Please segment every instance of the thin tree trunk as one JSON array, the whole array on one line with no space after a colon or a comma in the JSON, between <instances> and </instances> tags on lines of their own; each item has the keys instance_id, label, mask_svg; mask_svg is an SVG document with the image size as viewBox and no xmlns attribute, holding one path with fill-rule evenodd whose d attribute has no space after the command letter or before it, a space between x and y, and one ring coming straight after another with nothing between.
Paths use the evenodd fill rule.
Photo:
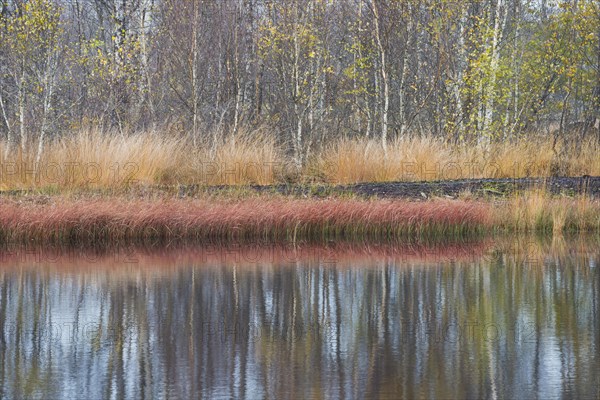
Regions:
<instances>
[{"instance_id":1,"label":"thin tree trunk","mask_svg":"<svg viewBox=\"0 0 600 400\"><path fill-rule=\"evenodd\" d=\"M144 100L147 100L152 122L153 126L154 125L156 118L153 99L151 74L148 62L149 58L147 26L151 24L151 16L154 10L154 1L151 0L149 7L144 0L143 10L140 13L140 28L141 32L140 39L140 49L141 59L143 78L139 87L139 110L141 111L143 106Z\"/></svg>"},{"instance_id":2,"label":"thin tree trunk","mask_svg":"<svg viewBox=\"0 0 600 400\"><path fill-rule=\"evenodd\" d=\"M56 78L58 72L59 60L60 56L58 47L55 47L49 51L46 58L46 63L43 75L42 74L43 92L43 111L39 137L38 142L38 147L35 161L36 165L40 162L42 155L44 146L44 142L46 138L48 129L48 121L51 110L52 102L52 98L54 94Z\"/></svg>"},{"instance_id":3,"label":"thin tree trunk","mask_svg":"<svg viewBox=\"0 0 600 400\"><path fill-rule=\"evenodd\" d=\"M6 107L2 93L2 89L0 86L0 108L2 112L3 119L7 129L6 146L4 150L4 158L6 159L12 149L13 137L12 127L6 111Z\"/></svg>"},{"instance_id":4,"label":"thin tree trunk","mask_svg":"<svg viewBox=\"0 0 600 400\"><path fill-rule=\"evenodd\" d=\"M199 115L198 102L199 102L198 73L198 40L199 6L196 1L194 1L193 9L194 17L193 15L192 40L191 68L192 88L192 122L193 126L192 137L194 147L197 147L198 143Z\"/></svg>"},{"instance_id":5,"label":"thin tree trunk","mask_svg":"<svg viewBox=\"0 0 600 400\"><path fill-rule=\"evenodd\" d=\"M513 85L512 92L507 105L504 124L504 140L510 139L512 130L508 128L510 127L517 116L518 108L518 98L520 74L519 67L519 42L518 42L520 34L520 0L515 0L514 13L515 29L513 41L512 61ZM511 119L511 110L513 115Z\"/></svg>"},{"instance_id":6,"label":"thin tree trunk","mask_svg":"<svg viewBox=\"0 0 600 400\"><path fill-rule=\"evenodd\" d=\"M387 148L388 124L389 100L389 86L386 68L386 53L381 38L380 23L380 16L376 0L372 0L372 8L374 19L375 36L380 58L380 72L382 80L383 90L383 103L381 125L381 139L384 150L388 149Z\"/></svg>"},{"instance_id":7,"label":"thin tree trunk","mask_svg":"<svg viewBox=\"0 0 600 400\"><path fill-rule=\"evenodd\" d=\"M595 104L594 109L595 107L595 119L594 126L596 130L597 139L600 144L600 27L597 33L597 66L596 64L597 78L595 92L595 98L594 100Z\"/></svg>"},{"instance_id":8,"label":"thin tree trunk","mask_svg":"<svg viewBox=\"0 0 600 400\"><path fill-rule=\"evenodd\" d=\"M303 123L303 119L300 115L297 120L296 132L294 144L294 154L296 167L300 169L302 166L302 137Z\"/></svg>"},{"instance_id":9,"label":"thin tree trunk","mask_svg":"<svg viewBox=\"0 0 600 400\"><path fill-rule=\"evenodd\" d=\"M254 32L254 15L253 2L251 1L245 0L241 11L245 13L245 22L246 30L244 31L245 37L244 81L243 90L243 112L247 114L247 118L251 121L254 117L254 111L252 108L255 103L253 98L252 81L252 62L255 52L255 47L252 33Z\"/></svg>"},{"instance_id":10,"label":"thin tree trunk","mask_svg":"<svg viewBox=\"0 0 600 400\"><path fill-rule=\"evenodd\" d=\"M455 134L458 138L462 138L464 133L464 108L463 99L461 91L464 79L464 72L467 64L466 57L465 38L466 26L466 9L463 9L459 22L458 47L458 56L457 66L458 71L456 81L454 87L454 93L456 104L456 121Z\"/></svg>"},{"instance_id":11,"label":"thin tree trunk","mask_svg":"<svg viewBox=\"0 0 600 400\"><path fill-rule=\"evenodd\" d=\"M482 132L485 136L489 134L494 112L494 103L496 79L499 63L499 44L501 41L507 18L508 13L505 12L503 17L504 0L498 0L496 5L494 27L491 49L490 72L490 80L485 91L485 107L483 124L482 128Z\"/></svg>"},{"instance_id":12,"label":"thin tree trunk","mask_svg":"<svg viewBox=\"0 0 600 400\"><path fill-rule=\"evenodd\" d=\"M381 100L380 102L381 93L379 73L379 63L375 60L374 64L377 64L375 70L373 70L374 80L374 90L376 94L376 98L374 97L372 101L372 107L373 111L372 113L373 117L370 120L370 126L368 130L369 132L373 132L373 135L375 135L375 121L381 113Z\"/></svg>"},{"instance_id":13,"label":"thin tree trunk","mask_svg":"<svg viewBox=\"0 0 600 400\"><path fill-rule=\"evenodd\" d=\"M53 93L53 78L50 76L48 76L51 72L47 71L44 78L44 88L43 113L41 125L40 134L38 141L38 147L35 161L36 165L40 162L43 151L44 145L44 141L47 133L48 115L50 111L51 100ZM51 68L49 65L47 68Z\"/></svg>"},{"instance_id":14,"label":"thin tree trunk","mask_svg":"<svg viewBox=\"0 0 600 400\"><path fill-rule=\"evenodd\" d=\"M25 121L26 104L25 103L25 69L23 64L22 69L21 76L18 91L18 105L19 115L20 133L21 149L23 156L26 152L27 140L27 135Z\"/></svg>"},{"instance_id":15,"label":"thin tree trunk","mask_svg":"<svg viewBox=\"0 0 600 400\"><path fill-rule=\"evenodd\" d=\"M408 44L411 40L407 40L407 42L404 51L402 66L402 71L399 84L399 114L401 121L400 132L400 136L403 136L405 134L407 126L406 105L406 80L408 73L408 58L409 48ZM412 31L412 21L409 13L409 21L407 25L407 39L411 39L409 37Z\"/></svg>"},{"instance_id":16,"label":"thin tree trunk","mask_svg":"<svg viewBox=\"0 0 600 400\"><path fill-rule=\"evenodd\" d=\"M237 27L239 22L237 21L235 22L236 28L234 34L234 66L236 98L235 102L234 113L233 133L236 134L238 130L238 127L241 116L242 110L241 110L244 99L243 89L242 87L240 74L239 61L239 33Z\"/></svg>"},{"instance_id":17,"label":"thin tree trunk","mask_svg":"<svg viewBox=\"0 0 600 400\"><path fill-rule=\"evenodd\" d=\"M300 97L301 85L299 73L300 52L298 40L298 34L295 30L293 39L294 49L294 63L293 68L294 90L294 112L296 119L296 130L294 140L294 154L296 167L300 169L302 165L301 150L302 144L303 114L300 110L299 99Z\"/></svg>"}]
</instances>

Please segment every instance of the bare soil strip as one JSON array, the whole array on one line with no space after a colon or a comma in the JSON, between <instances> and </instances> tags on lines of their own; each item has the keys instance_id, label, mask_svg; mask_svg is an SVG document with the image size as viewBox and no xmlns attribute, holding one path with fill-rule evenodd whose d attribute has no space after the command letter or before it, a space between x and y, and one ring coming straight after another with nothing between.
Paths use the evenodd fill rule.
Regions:
<instances>
[{"instance_id":1,"label":"bare soil strip","mask_svg":"<svg viewBox=\"0 0 600 400\"><path fill-rule=\"evenodd\" d=\"M354 195L368 198L373 197L384 198L425 199L433 197L443 197L456 198L460 195L467 193L479 197L502 197L526 190L539 189L544 189L555 195L574 196L583 195L595 198L600 198L600 176L584 176L580 177L519 178L489 179L468 179L448 181L408 182L382 182L360 183L348 185L337 185L315 184L310 185L294 184L266 185L266 186L253 185L246 188L261 193L276 193L286 195L310 196L321 197L332 195ZM181 185L178 192L181 197L195 196L203 187L196 185ZM230 190L232 186L210 186L208 192L218 192Z\"/></svg>"},{"instance_id":2,"label":"bare soil strip","mask_svg":"<svg viewBox=\"0 0 600 400\"><path fill-rule=\"evenodd\" d=\"M438 197L457 198L462 195L469 195L477 198L488 197L506 197L523 191L542 189L552 194L569 197L584 196L596 199L600 198L600 176L585 176L578 177L548 177L467 179L439 181L404 182L368 182L344 185L336 185L321 183L304 184L298 183L267 185L216 185L210 186L195 184L177 185L132 186L124 192L141 197L156 194L176 195L181 198L198 197L204 194L226 194L233 191L238 198L240 189L258 194L275 194L291 196L308 197L353 196L364 198L379 198L421 200ZM23 196L45 197L60 193L47 194L42 190L25 189L21 190L0 190L0 197L8 197L19 198ZM124 194L122 189L109 190L103 189L82 189L83 193L102 194L109 198L112 194Z\"/></svg>"}]
</instances>

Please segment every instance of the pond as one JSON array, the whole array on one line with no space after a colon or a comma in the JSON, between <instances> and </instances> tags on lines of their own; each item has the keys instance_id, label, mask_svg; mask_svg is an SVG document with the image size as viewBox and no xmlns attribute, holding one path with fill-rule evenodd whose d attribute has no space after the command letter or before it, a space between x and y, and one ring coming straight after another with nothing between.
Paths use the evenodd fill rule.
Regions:
<instances>
[{"instance_id":1,"label":"pond","mask_svg":"<svg viewBox=\"0 0 600 400\"><path fill-rule=\"evenodd\" d=\"M600 398L600 351L599 278L600 246L598 238L544 239L525 237L516 240L498 239L467 243L351 244L276 246L175 246L167 248L83 250L19 248L2 250L0 261L0 398L414 398Z\"/></svg>"}]
</instances>

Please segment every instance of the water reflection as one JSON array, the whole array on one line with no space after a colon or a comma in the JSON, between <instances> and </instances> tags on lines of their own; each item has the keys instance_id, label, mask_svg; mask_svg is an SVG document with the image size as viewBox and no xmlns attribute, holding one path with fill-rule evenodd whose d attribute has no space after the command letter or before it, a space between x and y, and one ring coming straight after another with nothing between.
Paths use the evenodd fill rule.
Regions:
<instances>
[{"instance_id":1,"label":"water reflection","mask_svg":"<svg viewBox=\"0 0 600 400\"><path fill-rule=\"evenodd\" d=\"M178 248L158 253L126 250L96 254L4 249L0 274L0 398L182 398L203 397L265 398L464 397L541 398L561 397L598 398L600 366L598 299L600 248L597 241L560 239L550 242L520 240L448 245L308 246L300 247Z\"/></svg>"}]
</instances>

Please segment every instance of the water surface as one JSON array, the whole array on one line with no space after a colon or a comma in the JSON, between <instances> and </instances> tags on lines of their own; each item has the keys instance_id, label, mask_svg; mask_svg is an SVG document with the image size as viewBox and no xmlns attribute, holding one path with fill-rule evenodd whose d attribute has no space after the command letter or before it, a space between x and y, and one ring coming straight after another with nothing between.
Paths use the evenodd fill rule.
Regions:
<instances>
[{"instance_id":1,"label":"water surface","mask_svg":"<svg viewBox=\"0 0 600 400\"><path fill-rule=\"evenodd\" d=\"M0 262L0 398L363 398L563 398L600 398L600 361L598 304L600 248L597 241L556 239L550 242L523 238L516 242L499 241L463 244L411 245L190 248L155 251L122 250L93 253L60 250L4 250Z\"/></svg>"}]
</instances>

